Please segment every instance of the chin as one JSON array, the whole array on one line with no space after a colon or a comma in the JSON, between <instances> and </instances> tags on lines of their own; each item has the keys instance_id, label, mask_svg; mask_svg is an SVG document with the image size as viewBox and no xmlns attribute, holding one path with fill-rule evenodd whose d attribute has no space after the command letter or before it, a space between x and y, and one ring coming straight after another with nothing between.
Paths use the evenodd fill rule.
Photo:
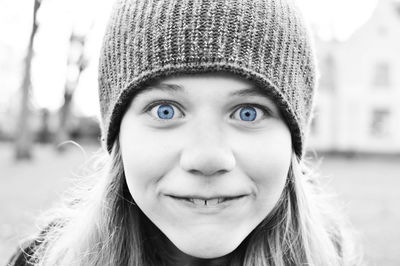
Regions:
<instances>
[{"instance_id":1,"label":"chin","mask_svg":"<svg viewBox=\"0 0 400 266\"><path fill-rule=\"evenodd\" d=\"M236 249L234 248L226 249L226 248L206 246L208 247L200 247L200 249L197 245L197 247L190 248L192 247L186 247L182 248L178 247L181 251L190 256L202 259L212 259L222 257L230 253Z\"/></svg>"},{"instance_id":2,"label":"chin","mask_svg":"<svg viewBox=\"0 0 400 266\"><path fill-rule=\"evenodd\" d=\"M218 258L226 255L234 251L240 244L244 238L233 238L231 233L230 237L215 236L217 237L210 237L210 233L206 235L203 235L203 237L186 239L180 239L173 242L176 247L183 252L188 255L199 258L204 259L209 259Z\"/></svg>"}]
</instances>

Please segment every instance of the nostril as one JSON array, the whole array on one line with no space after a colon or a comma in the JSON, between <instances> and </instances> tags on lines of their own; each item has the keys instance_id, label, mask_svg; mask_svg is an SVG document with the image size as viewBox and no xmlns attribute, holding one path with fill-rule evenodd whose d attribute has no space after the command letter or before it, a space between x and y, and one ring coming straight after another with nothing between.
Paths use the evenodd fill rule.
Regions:
<instances>
[{"instance_id":1,"label":"nostril","mask_svg":"<svg viewBox=\"0 0 400 266\"><path fill-rule=\"evenodd\" d=\"M189 173L196 175L198 175L202 173L198 170L193 169L188 171L191 172Z\"/></svg>"},{"instance_id":2,"label":"nostril","mask_svg":"<svg viewBox=\"0 0 400 266\"><path fill-rule=\"evenodd\" d=\"M209 172L201 171L194 169L192 169L188 171L190 172L190 173L194 175L203 175L208 176L217 175L221 175L228 172L227 170L223 169L213 172Z\"/></svg>"},{"instance_id":3,"label":"nostril","mask_svg":"<svg viewBox=\"0 0 400 266\"><path fill-rule=\"evenodd\" d=\"M228 170L222 169L218 171L217 170L216 174L221 175L228 172Z\"/></svg>"}]
</instances>

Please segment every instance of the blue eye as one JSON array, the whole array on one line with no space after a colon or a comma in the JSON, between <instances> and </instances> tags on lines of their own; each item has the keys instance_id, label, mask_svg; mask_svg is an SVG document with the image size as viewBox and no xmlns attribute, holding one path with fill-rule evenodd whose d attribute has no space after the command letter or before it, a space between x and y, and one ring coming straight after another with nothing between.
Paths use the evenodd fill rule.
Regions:
<instances>
[{"instance_id":1,"label":"blue eye","mask_svg":"<svg viewBox=\"0 0 400 266\"><path fill-rule=\"evenodd\" d=\"M172 103L165 101L157 101L146 107L144 111L150 115L154 119L158 121L163 121L174 120L185 117L184 113L181 110L181 108L177 107L178 103ZM264 106L257 104L241 104L236 110L230 117L244 122L250 122L257 123L257 121L262 119L266 117L271 117L272 113L270 109Z\"/></svg>"},{"instance_id":2,"label":"blue eye","mask_svg":"<svg viewBox=\"0 0 400 266\"><path fill-rule=\"evenodd\" d=\"M148 113L152 118L158 121L166 121L184 117L183 113L181 112L180 108L179 108L175 106L179 104L172 103L165 101L156 101L151 104L145 108L144 112Z\"/></svg>"},{"instance_id":3,"label":"blue eye","mask_svg":"<svg viewBox=\"0 0 400 266\"><path fill-rule=\"evenodd\" d=\"M175 113L173 107L171 105L163 104L162 106L161 104L157 111L158 117L162 119L172 119Z\"/></svg>"},{"instance_id":4,"label":"blue eye","mask_svg":"<svg viewBox=\"0 0 400 266\"><path fill-rule=\"evenodd\" d=\"M232 117L241 121L248 122L252 122L256 123L259 120L268 117L272 116L272 112L271 111L268 107L252 103L254 104L243 104L239 106L233 114Z\"/></svg>"},{"instance_id":5,"label":"blue eye","mask_svg":"<svg viewBox=\"0 0 400 266\"><path fill-rule=\"evenodd\" d=\"M242 108L240 112L240 118L245 121L254 121L256 119L257 115L257 111L252 107L244 107L246 108Z\"/></svg>"}]
</instances>

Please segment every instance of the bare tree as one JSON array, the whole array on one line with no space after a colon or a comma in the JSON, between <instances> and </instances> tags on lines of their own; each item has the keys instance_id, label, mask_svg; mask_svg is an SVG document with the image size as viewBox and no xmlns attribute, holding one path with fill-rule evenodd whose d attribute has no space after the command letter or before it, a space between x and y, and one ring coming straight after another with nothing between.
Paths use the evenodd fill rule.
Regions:
<instances>
[{"instance_id":1,"label":"bare tree","mask_svg":"<svg viewBox=\"0 0 400 266\"><path fill-rule=\"evenodd\" d=\"M70 39L70 50L68 58L68 73L65 85L64 94L64 102L59 111L59 124L56 136L57 151L63 151L64 146L60 145L62 142L68 140L69 136L69 130L68 126L71 113L71 109L73 97L75 91L79 83L80 77L82 73L87 66L88 61L84 51L86 39L86 36L72 32Z\"/></svg>"},{"instance_id":2,"label":"bare tree","mask_svg":"<svg viewBox=\"0 0 400 266\"><path fill-rule=\"evenodd\" d=\"M30 37L26 56L24 62L24 69L23 80L21 88L21 101L18 125L15 143L15 156L17 160L31 159L32 155L32 143L33 139L31 130L29 126L30 112L29 100L30 98L32 84L31 83L31 64L34 52L33 49L33 44L38 27L37 17L37 13L41 5L41 0L35 0L34 4L32 29Z\"/></svg>"}]
</instances>

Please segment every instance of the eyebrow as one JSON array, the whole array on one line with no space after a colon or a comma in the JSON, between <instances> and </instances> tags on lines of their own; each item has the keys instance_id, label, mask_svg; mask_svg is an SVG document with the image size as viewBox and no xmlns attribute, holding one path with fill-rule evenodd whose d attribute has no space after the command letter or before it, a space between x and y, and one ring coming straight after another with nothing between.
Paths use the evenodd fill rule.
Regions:
<instances>
[{"instance_id":1,"label":"eyebrow","mask_svg":"<svg viewBox=\"0 0 400 266\"><path fill-rule=\"evenodd\" d=\"M269 96L267 91L262 89L258 87L249 87L251 88L241 89L241 90L230 93L229 96L233 97L234 96L261 96L270 99L270 96Z\"/></svg>"},{"instance_id":2,"label":"eyebrow","mask_svg":"<svg viewBox=\"0 0 400 266\"><path fill-rule=\"evenodd\" d=\"M267 91L255 86L256 87L252 87L243 89L233 92L229 93L229 97L233 97L254 96L261 96L270 99L270 95ZM142 90L137 94L141 94L145 91L160 90L169 93L173 93L178 92L185 93L184 89L185 88L177 84L172 84L162 83L160 84L154 85L146 87L147 88Z\"/></svg>"},{"instance_id":3,"label":"eyebrow","mask_svg":"<svg viewBox=\"0 0 400 266\"><path fill-rule=\"evenodd\" d=\"M184 88L181 86L177 84L171 84L161 83L163 84L159 84L147 86L141 89L137 94L138 95L149 91L160 90L165 92L170 93L180 92L185 93Z\"/></svg>"}]
</instances>

